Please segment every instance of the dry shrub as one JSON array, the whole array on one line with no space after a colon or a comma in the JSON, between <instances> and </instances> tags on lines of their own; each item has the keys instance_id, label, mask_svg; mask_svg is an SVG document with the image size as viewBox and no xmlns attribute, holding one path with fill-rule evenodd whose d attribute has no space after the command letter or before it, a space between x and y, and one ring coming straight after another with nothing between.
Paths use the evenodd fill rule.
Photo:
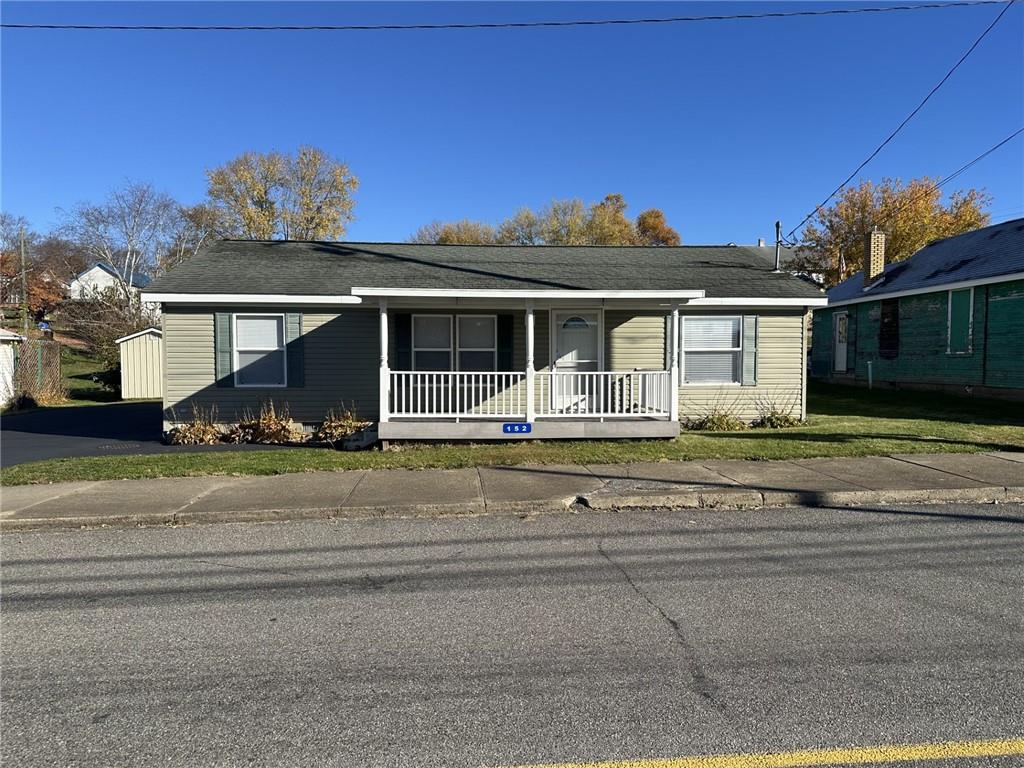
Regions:
<instances>
[{"instance_id":1,"label":"dry shrub","mask_svg":"<svg viewBox=\"0 0 1024 768\"><path fill-rule=\"evenodd\" d=\"M794 416L795 406L794 402L781 403L770 398L762 398L757 401L759 417L753 422L752 426L761 428L780 429L795 427L802 423L798 416Z\"/></svg>"},{"instance_id":2,"label":"dry shrub","mask_svg":"<svg viewBox=\"0 0 1024 768\"><path fill-rule=\"evenodd\" d=\"M278 407L270 400L262 403L258 414L253 415L251 411L244 412L242 420L231 429L226 436L227 442L236 443L283 444L303 441L306 437L300 425L293 421L286 403Z\"/></svg>"},{"instance_id":3,"label":"dry shrub","mask_svg":"<svg viewBox=\"0 0 1024 768\"><path fill-rule=\"evenodd\" d=\"M168 443L175 445L207 445L219 443L225 436L216 423L217 411L215 406L205 409L193 403L191 420L170 430L167 435Z\"/></svg>"},{"instance_id":4,"label":"dry shrub","mask_svg":"<svg viewBox=\"0 0 1024 768\"><path fill-rule=\"evenodd\" d=\"M361 419L350 407L338 410L332 408L328 412L325 419L314 434L313 439L319 442L335 443L349 437L370 426L371 422Z\"/></svg>"},{"instance_id":5,"label":"dry shrub","mask_svg":"<svg viewBox=\"0 0 1024 768\"><path fill-rule=\"evenodd\" d=\"M725 409L715 406L707 414L699 418L687 420L686 425L687 429L699 431L742 431L748 428L746 423Z\"/></svg>"}]
</instances>

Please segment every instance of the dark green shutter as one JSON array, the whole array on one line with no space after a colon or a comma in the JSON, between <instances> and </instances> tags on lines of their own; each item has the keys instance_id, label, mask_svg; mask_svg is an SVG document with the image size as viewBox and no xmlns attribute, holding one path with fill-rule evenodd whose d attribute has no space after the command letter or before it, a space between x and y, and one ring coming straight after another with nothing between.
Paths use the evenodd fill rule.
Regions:
<instances>
[{"instance_id":1,"label":"dark green shutter","mask_svg":"<svg viewBox=\"0 0 1024 768\"><path fill-rule=\"evenodd\" d=\"M755 386L757 382L757 336L758 316L742 316L742 333L743 337L742 350L742 386Z\"/></svg>"},{"instance_id":2,"label":"dark green shutter","mask_svg":"<svg viewBox=\"0 0 1024 768\"><path fill-rule=\"evenodd\" d=\"M305 370L304 355L304 339L302 335L302 313L287 313L285 317L285 334L287 365L287 387L304 387L304 374Z\"/></svg>"},{"instance_id":3,"label":"dark green shutter","mask_svg":"<svg viewBox=\"0 0 1024 768\"><path fill-rule=\"evenodd\" d=\"M949 291L949 314L948 318L949 324L948 349L949 353L969 353L971 349L971 321L972 317L971 294L971 289Z\"/></svg>"},{"instance_id":4,"label":"dark green shutter","mask_svg":"<svg viewBox=\"0 0 1024 768\"><path fill-rule=\"evenodd\" d=\"M412 370L412 316L408 313L394 314L395 352L395 359L392 366L392 370L407 371Z\"/></svg>"},{"instance_id":5,"label":"dark green shutter","mask_svg":"<svg viewBox=\"0 0 1024 768\"><path fill-rule=\"evenodd\" d=\"M218 312L214 314L215 375L217 387L234 387L233 356L232 319L232 313Z\"/></svg>"},{"instance_id":6,"label":"dark green shutter","mask_svg":"<svg viewBox=\"0 0 1024 768\"><path fill-rule=\"evenodd\" d=\"M509 314L498 314L497 319L497 371L508 372L514 370L513 352L514 342L514 316Z\"/></svg>"}]
</instances>

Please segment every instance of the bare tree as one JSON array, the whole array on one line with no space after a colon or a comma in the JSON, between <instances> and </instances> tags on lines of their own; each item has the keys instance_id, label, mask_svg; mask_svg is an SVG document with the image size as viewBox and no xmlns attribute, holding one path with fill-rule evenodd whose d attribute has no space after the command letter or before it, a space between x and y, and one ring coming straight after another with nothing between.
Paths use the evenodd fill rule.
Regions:
<instances>
[{"instance_id":1,"label":"bare tree","mask_svg":"<svg viewBox=\"0 0 1024 768\"><path fill-rule=\"evenodd\" d=\"M193 206L178 206L170 224L166 246L159 255L157 267L158 271L166 271L192 258L207 244L219 237L224 228L223 216L220 210L208 204L198 204Z\"/></svg>"},{"instance_id":2,"label":"bare tree","mask_svg":"<svg viewBox=\"0 0 1024 768\"><path fill-rule=\"evenodd\" d=\"M127 306L138 305L137 295L131 288L138 276L151 273L157 265L159 255L166 247L177 206L170 197L155 190L150 184L128 183L123 188L113 191L105 202L98 204L82 203L66 216L64 231L87 252L91 259L112 268L121 279L121 291Z\"/></svg>"}]
</instances>

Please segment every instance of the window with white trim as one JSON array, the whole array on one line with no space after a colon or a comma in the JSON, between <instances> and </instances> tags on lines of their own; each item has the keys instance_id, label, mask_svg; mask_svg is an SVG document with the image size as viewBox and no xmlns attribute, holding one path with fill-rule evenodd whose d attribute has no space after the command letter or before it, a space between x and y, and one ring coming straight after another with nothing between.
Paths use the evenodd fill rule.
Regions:
<instances>
[{"instance_id":1,"label":"window with white trim","mask_svg":"<svg viewBox=\"0 0 1024 768\"><path fill-rule=\"evenodd\" d=\"M284 314L235 314L234 319L234 369L235 385L239 387L286 387L286 362Z\"/></svg>"},{"instance_id":2,"label":"window with white trim","mask_svg":"<svg viewBox=\"0 0 1024 768\"><path fill-rule=\"evenodd\" d=\"M412 315L412 354L413 370L422 371L452 371L453 346L452 341L452 315Z\"/></svg>"},{"instance_id":3,"label":"window with white trim","mask_svg":"<svg viewBox=\"0 0 1024 768\"><path fill-rule=\"evenodd\" d=\"M740 383L742 379L742 321L740 317L703 316L699 317L686 315L680 318L682 325L681 343L683 382L689 384L721 384Z\"/></svg>"},{"instance_id":4,"label":"window with white trim","mask_svg":"<svg viewBox=\"0 0 1024 768\"><path fill-rule=\"evenodd\" d=\"M457 322L458 371L495 371L497 366L497 318L493 315L458 315Z\"/></svg>"}]
</instances>

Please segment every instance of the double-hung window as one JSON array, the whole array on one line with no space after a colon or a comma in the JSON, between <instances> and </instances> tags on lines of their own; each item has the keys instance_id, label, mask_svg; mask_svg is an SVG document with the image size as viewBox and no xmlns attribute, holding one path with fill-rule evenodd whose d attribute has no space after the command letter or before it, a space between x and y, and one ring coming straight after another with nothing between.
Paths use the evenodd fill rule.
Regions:
<instances>
[{"instance_id":1,"label":"double-hung window","mask_svg":"<svg viewBox=\"0 0 1024 768\"><path fill-rule=\"evenodd\" d=\"M424 315L412 316L412 355L413 371L463 371L476 372L495 371L497 363L497 318L493 315Z\"/></svg>"},{"instance_id":2,"label":"double-hung window","mask_svg":"<svg viewBox=\"0 0 1024 768\"><path fill-rule=\"evenodd\" d=\"M453 346L452 341L452 315L412 315L412 355L413 369L417 371L452 371Z\"/></svg>"},{"instance_id":3,"label":"double-hung window","mask_svg":"<svg viewBox=\"0 0 1024 768\"><path fill-rule=\"evenodd\" d=\"M234 319L234 369L235 385L239 387L286 387L286 362L284 314L235 314Z\"/></svg>"},{"instance_id":4,"label":"double-hung window","mask_svg":"<svg viewBox=\"0 0 1024 768\"><path fill-rule=\"evenodd\" d=\"M683 316L681 337L683 381L688 384L725 384L740 383L742 379L742 322L740 317L696 316Z\"/></svg>"},{"instance_id":5,"label":"double-hung window","mask_svg":"<svg viewBox=\"0 0 1024 768\"><path fill-rule=\"evenodd\" d=\"M476 372L495 371L497 364L497 324L495 315L461 315L457 317L458 325L457 339L458 347L458 370Z\"/></svg>"}]
</instances>

